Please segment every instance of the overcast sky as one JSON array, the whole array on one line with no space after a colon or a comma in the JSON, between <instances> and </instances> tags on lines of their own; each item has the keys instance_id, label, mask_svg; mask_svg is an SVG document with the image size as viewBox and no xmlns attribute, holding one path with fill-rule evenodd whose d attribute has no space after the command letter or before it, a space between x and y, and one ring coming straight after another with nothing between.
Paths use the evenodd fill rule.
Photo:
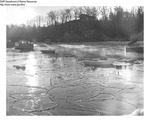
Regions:
<instances>
[{"instance_id":1,"label":"overcast sky","mask_svg":"<svg viewBox=\"0 0 150 122\"><path fill-rule=\"evenodd\" d=\"M29 20L30 20L39 15L46 16L46 14L52 10L58 10L72 7L70 6L58 6L60 7L51 6L45 7L47 6L41 7L42 6L38 7L7 7L6 10L6 24L22 24L22 23L26 24L26 21Z\"/></svg>"},{"instance_id":2,"label":"overcast sky","mask_svg":"<svg viewBox=\"0 0 150 122\"><path fill-rule=\"evenodd\" d=\"M67 8L69 8L72 6L47 6L41 7L43 6L38 7L34 6L36 7L29 7L25 6L27 7L7 7L6 10L6 24L15 24L19 25L22 24L26 24L27 21L32 19L39 15L46 16L46 14L52 10L59 10ZM128 8L128 9L132 7L130 6L123 6L124 8Z\"/></svg>"}]
</instances>

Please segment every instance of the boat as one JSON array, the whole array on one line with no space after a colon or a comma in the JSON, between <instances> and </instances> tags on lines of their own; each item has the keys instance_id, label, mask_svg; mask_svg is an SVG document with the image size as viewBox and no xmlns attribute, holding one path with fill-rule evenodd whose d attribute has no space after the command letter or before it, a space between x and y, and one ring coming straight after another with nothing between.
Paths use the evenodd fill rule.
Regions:
<instances>
[{"instance_id":1,"label":"boat","mask_svg":"<svg viewBox=\"0 0 150 122\"><path fill-rule=\"evenodd\" d=\"M15 49L24 50L34 50L34 44L32 42L24 40L20 40L20 41L15 43Z\"/></svg>"},{"instance_id":2,"label":"boat","mask_svg":"<svg viewBox=\"0 0 150 122\"><path fill-rule=\"evenodd\" d=\"M126 46L126 52L130 52L143 53L144 51L144 47L142 46L129 46L131 47Z\"/></svg>"},{"instance_id":3,"label":"boat","mask_svg":"<svg viewBox=\"0 0 150 122\"><path fill-rule=\"evenodd\" d=\"M42 50L40 51L44 54L54 54L55 52L55 50Z\"/></svg>"},{"instance_id":4,"label":"boat","mask_svg":"<svg viewBox=\"0 0 150 122\"><path fill-rule=\"evenodd\" d=\"M140 33L135 36L131 37L131 41L127 44L126 48L126 52L130 52L143 53L144 51L144 42L142 41L144 36L142 31L141 33Z\"/></svg>"},{"instance_id":5,"label":"boat","mask_svg":"<svg viewBox=\"0 0 150 122\"><path fill-rule=\"evenodd\" d=\"M83 62L85 66L89 66L98 67L107 68L114 67L113 62L115 61L109 60L85 60L81 61Z\"/></svg>"},{"instance_id":6,"label":"boat","mask_svg":"<svg viewBox=\"0 0 150 122\"><path fill-rule=\"evenodd\" d=\"M114 65L116 69L125 69L130 66L131 66L131 63L123 62L119 61L117 61L112 64Z\"/></svg>"}]
</instances>

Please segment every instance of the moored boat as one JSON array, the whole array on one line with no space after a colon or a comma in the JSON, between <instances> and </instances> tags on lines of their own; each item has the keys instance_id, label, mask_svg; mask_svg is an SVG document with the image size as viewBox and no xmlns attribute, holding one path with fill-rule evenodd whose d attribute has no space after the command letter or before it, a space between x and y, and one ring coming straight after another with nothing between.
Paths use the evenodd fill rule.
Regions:
<instances>
[{"instance_id":1,"label":"moored boat","mask_svg":"<svg viewBox=\"0 0 150 122\"><path fill-rule=\"evenodd\" d=\"M128 47L127 45L126 50L126 52L132 52L143 53L144 51L144 47L142 46L132 46Z\"/></svg>"},{"instance_id":2,"label":"moored boat","mask_svg":"<svg viewBox=\"0 0 150 122\"><path fill-rule=\"evenodd\" d=\"M117 61L112 64L114 65L116 69L125 69L131 65L131 63L123 62L122 62Z\"/></svg>"},{"instance_id":3,"label":"moored boat","mask_svg":"<svg viewBox=\"0 0 150 122\"><path fill-rule=\"evenodd\" d=\"M24 50L34 50L34 44L32 42L24 40L20 40L20 41L15 43L15 49Z\"/></svg>"}]
</instances>

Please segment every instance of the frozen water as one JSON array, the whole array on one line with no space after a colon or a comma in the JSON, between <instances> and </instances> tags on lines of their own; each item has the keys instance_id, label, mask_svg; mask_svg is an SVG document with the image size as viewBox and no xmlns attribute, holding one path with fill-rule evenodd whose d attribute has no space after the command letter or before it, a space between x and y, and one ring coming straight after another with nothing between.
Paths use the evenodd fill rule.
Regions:
<instances>
[{"instance_id":1,"label":"frozen water","mask_svg":"<svg viewBox=\"0 0 150 122\"><path fill-rule=\"evenodd\" d=\"M37 44L35 51L27 52L20 52L16 50L10 49L7 50L7 115L75 115L121 115L130 113L134 110L138 108L143 108L143 64L143 55L141 54L129 53L131 54L124 54L124 46L113 46L104 44L99 46L97 45L55 45L51 46L43 44ZM117 68L115 66L111 67L107 67L97 66L92 65L86 66L83 61L84 59L91 61L103 60L104 61L121 62L120 64L130 63L130 66ZM56 55L50 54L49 55L40 53L39 49L44 49L47 48L52 48L56 50ZM24 68L16 68L19 67L26 67Z\"/></svg>"}]
</instances>

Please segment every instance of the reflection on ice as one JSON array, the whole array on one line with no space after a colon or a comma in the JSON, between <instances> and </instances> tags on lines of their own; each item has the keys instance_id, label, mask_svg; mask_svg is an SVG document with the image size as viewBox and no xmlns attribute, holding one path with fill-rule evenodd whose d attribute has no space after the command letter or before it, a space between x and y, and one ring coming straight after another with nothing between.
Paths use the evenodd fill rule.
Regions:
<instances>
[{"instance_id":1,"label":"reflection on ice","mask_svg":"<svg viewBox=\"0 0 150 122\"><path fill-rule=\"evenodd\" d=\"M25 63L26 65L26 69L25 73L31 75L35 75L36 73L36 61L35 56L32 52L31 54L29 54L28 58Z\"/></svg>"},{"instance_id":2,"label":"reflection on ice","mask_svg":"<svg viewBox=\"0 0 150 122\"><path fill-rule=\"evenodd\" d=\"M36 67L37 63L37 60L35 58L35 54L31 53L30 55L29 53L27 60L25 62L26 66L25 64L26 68L25 73L27 75L25 75L27 82L25 83L29 86L39 86L39 82L38 84L39 80L39 78L40 77L36 76L37 72L37 65ZM31 92L34 92L34 89L31 89Z\"/></svg>"},{"instance_id":3,"label":"reflection on ice","mask_svg":"<svg viewBox=\"0 0 150 122\"><path fill-rule=\"evenodd\" d=\"M39 86L39 82L38 84L39 81L39 78L36 76L26 76L27 82L25 83L29 86Z\"/></svg>"},{"instance_id":4,"label":"reflection on ice","mask_svg":"<svg viewBox=\"0 0 150 122\"><path fill-rule=\"evenodd\" d=\"M122 76L125 81L130 81L133 74L133 70L132 72L131 69L127 68L124 68L120 70L119 69L118 73L121 77Z\"/></svg>"}]
</instances>

